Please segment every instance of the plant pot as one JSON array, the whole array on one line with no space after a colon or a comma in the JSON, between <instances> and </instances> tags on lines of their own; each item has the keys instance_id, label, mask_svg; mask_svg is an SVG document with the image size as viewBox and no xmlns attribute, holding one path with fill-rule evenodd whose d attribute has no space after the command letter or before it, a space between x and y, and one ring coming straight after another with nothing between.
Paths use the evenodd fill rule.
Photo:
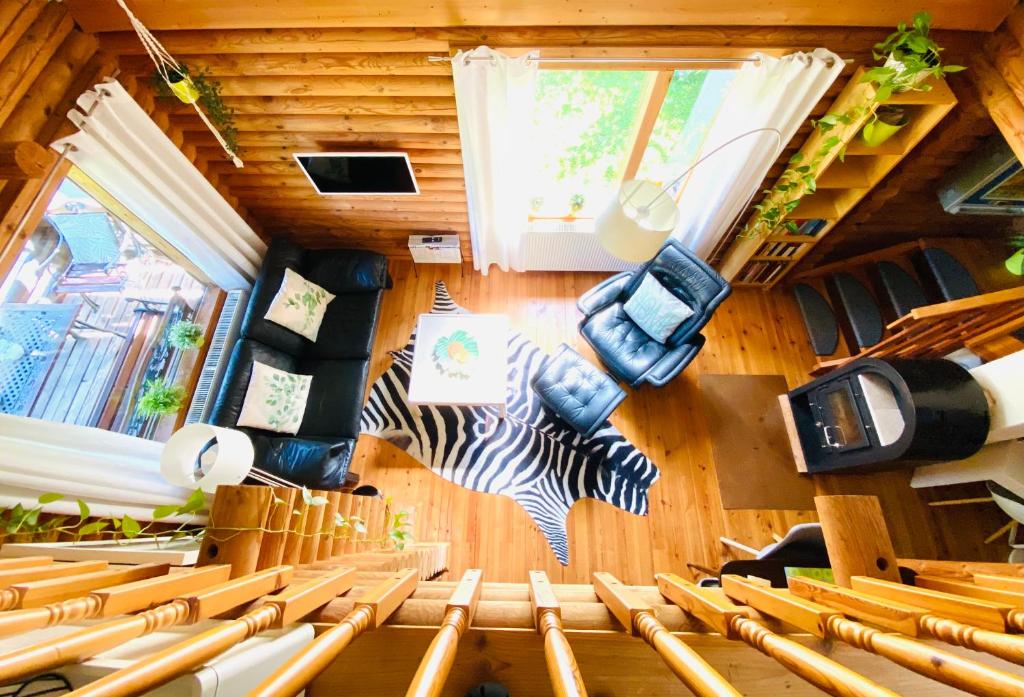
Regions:
<instances>
[{"instance_id":1,"label":"plant pot","mask_svg":"<svg viewBox=\"0 0 1024 697\"><path fill-rule=\"evenodd\" d=\"M919 72L907 79L903 79L900 75L905 69L904 63L890 54L884 63L884 67L896 69L897 75L893 80L894 92L907 92L915 89L928 78L928 72Z\"/></svg>"},{"instance_id":2,"label":"plant pot","mask_svg":"<svg viewBox=\"0 0 1024 697\"><path fill-rule=\"evenodd\" d=\"M907 124L909 120L904 110L898 107L889 107L881 106L870 121L863 127L861 135L864 142L870 147L877 147L886 141Z\"/></svg>"},{"instance_id":3,"label":"plant pot","mask_svg":"<svg viewBox=\"0 0 1024 697\"><path fill-rule=\"evenodd\" d=\"M1019 276L1024 275L1024 249L1019 249L1005 261L1005 268L1011 273Z\"/></svg>"},{"instance_id":4,"label":"plant pot","mask_svg":"<svg viewBox=\"0 0 1024 697\"><path fill-rule=\"evenodd\" d=\"M183 103L188 104L194 104L201 95L190 77L170 70L168 77L168 85L173 94Z\"/></svg>"}]
</instances>

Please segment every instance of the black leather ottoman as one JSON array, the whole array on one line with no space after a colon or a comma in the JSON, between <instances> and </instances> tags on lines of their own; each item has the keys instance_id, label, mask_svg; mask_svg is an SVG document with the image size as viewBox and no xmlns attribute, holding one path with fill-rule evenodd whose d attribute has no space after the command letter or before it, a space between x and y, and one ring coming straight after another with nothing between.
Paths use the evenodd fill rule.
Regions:
<instances>
[{"instance_id":1,"label":"black leather ottoman","mask_svg":"<svg viewBox=\"0 0 1024 697\"><path fill-rule=\"evenodd\" d=\"M586 438L594 434L627 395L611 377L594 366L566 344L561 344L555 354L546 360L540 370L531 380L531 386L543 402L571 426Z\"/></svg>"}]
</instances>

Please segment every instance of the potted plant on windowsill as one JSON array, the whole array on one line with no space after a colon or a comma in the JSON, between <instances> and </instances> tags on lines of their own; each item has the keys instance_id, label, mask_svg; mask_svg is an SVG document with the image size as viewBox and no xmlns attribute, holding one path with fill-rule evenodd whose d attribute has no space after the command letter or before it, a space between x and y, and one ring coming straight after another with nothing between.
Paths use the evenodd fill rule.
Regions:
<instances>
[{"instance_id":1,"label":"potted plant on windowsill","mask_svg":"<svg viewBox=\"0 0 1024 697\"><path fill-rule=\"evenodd\" d=\"M585 206L585 197L581 194L573 194L569 200L569 213L564 220L571 221L576 219L578 213Z\"/></svg>"},{"instance_id":2,"label":"potted plant on windowsill","mask_svg":"<svg viewBox=\"0 0 1024 697\"><path fill-rule=\"evenodd\" d=\"M167 342L171 347L181 350L189 350L201 347L204 343L204 337L202 327L194 322L185 320L176 322L168 329Z\"/></svg>"},{"instance_id":3,"label":"potted plant on windowsill","mask_svg":"<svg viewBox=\"0 0 1024 697\"><path fill-rule=\"evenodd\" d=\"M137 408L138 413L145 418L167 416L177 413L183 407L187 392L183 386L168 384L163 378L146 381Z\"/></svg>"}]
</instances>

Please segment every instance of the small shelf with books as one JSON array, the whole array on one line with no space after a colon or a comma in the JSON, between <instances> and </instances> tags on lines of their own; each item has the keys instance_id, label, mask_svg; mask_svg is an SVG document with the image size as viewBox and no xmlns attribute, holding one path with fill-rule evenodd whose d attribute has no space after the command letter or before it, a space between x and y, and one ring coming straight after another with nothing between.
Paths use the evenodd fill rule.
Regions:
<instances>
[{"instance_id":1,"label":"small shelf with books","mask_svg":"<svg viewBox=\"0 0 1024 697\"><path fill-rule=\"evenodd\" d=\"M859 135L863 126L871 119L879 104L874 101L874 84L861 82L864 67L855 73L830 107L829 113L847 113L859 106L865 107L863 116L846 125L838 125L827 137L838 136L841 144L820 162L815 173L817 188L815 193L805 193L797 207L766 234L736 237L732 240L719 265L719 272L735 286L770 288L781 282L818 243L929 133L956 104L956 98L943 80L932 80L930 91L893 94L885 103L905 106L909 123L888 140L875 147L868 146ZM815 128L800 149L804 162L811 162L822 145L824 135ZM760 213L755 212L747 222L746 229L756 229ZM794 234L784 225L788 219L798 223L798 231ZM810 221L816 221L813 229L804 227Z\"/></svg>"}]
</instances>

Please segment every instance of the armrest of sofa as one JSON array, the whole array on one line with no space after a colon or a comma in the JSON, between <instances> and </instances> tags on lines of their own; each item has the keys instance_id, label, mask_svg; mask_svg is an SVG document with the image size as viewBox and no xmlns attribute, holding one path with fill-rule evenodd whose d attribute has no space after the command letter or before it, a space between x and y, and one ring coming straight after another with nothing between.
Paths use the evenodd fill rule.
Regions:
<instances>
[{"instance_id":1,"label":"armrest of sofa","mask_svg":"<svg viewBox=\"0 0 1024 697\"><path fill-rule=\"evenodd\" d=\"M679 375L682 371L696 356L705 344L705 337L701 334L697 334L687 342L673 348L662 356L650 369L644 377L644 381L656 386L663 386Z\"/></svg>"},{"instance_id":2,"label":"armrest of sofa","mask_svg":"<svg viewBox=\"0 0 1024 697\"><path fill-rule=\"evenodd\" d=\"M345 488L355 444L355 439L341 439L334 441L323 439L308 439L286 436L270 436L254 433L251 437L255 451L254 466L268 473L284 479L293 484L311 489L328 490L337 490Z\"/></svg>"},{"instance_id":3,"label":"armrest of sofa","mask_svg":"<svg viewBox=\"0 0 1024 697\"><path fill-rule=\"evenodd\" d=\"M633 272L622 272L605 280L581 296L577 302L577 308L586 316L591 316L616 300L627 286Z\"/></svg>"}]
</instances>

